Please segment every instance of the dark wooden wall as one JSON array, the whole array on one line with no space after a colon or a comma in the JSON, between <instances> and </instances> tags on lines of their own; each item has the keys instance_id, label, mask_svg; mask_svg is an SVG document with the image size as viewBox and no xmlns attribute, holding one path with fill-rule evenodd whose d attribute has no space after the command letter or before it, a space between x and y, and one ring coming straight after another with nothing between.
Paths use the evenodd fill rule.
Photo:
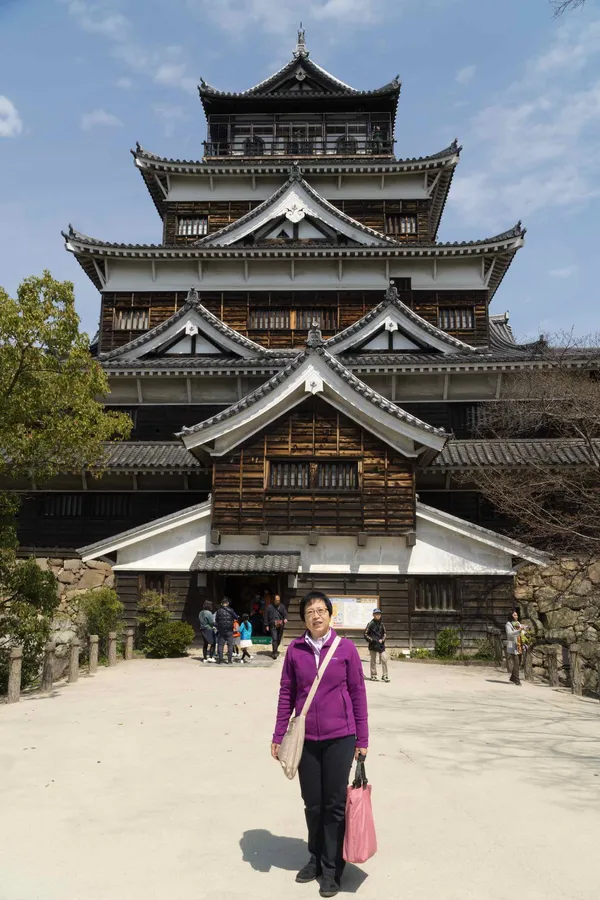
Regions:
<instances>
[{"instance_id":1,"label":"dark wooden wall","mask_svg":"<svg viewBox=\"0 0 600 900\"><path fill-rule=\"evenodd\" d=\"M228 292L200 291L201 301L214 314L231 327L262 345L275 348L304 347L308 329L290 330L279 329L257 330L250 328L252 310L269 308L285 310L318 309L330 310L337 322L337 328L323 331L323 336L327 338L359 320L385 298L382 291L350 291ZM143 331L114 330L115 310L130 307L148 309L149 329L169 319L186 301L187 292L151 292L123 293L105 292L102 299L100 352L107 352L123 345L141 335ZM474 329L449 332L465 342L484 346L488 340L488 291L419 291L401 290L399 298L432 325L439 326L440 309L466 307L474 310Z\"/></svg>"},{"instance_id":2,"label":"dark wooden wall","mask_svg":"<svg viewBox=\"0 0 600 900\"><path fill-rule=\"evenodd\" d=\"M387 232L387 215L413 215L417 217L417 234L395 235L398 240L404 242L431 241L430 224L430 200L397 201L331 200L332 204L355 220L382 233ZM163 242L168 245L191 244L199 240L199 236L181 236L177 234L179 218L208 217L208 234L212 233L239 219L260 204L263 201L201 201L168 203L164 219Z\"/></svg>"},{"instance_id":3,"label":"dark wooden wall","mask_svg":"<svg viewBox=\"0 0 600 900\"><path fill-rule=\"evenodd\" d=\"M355 534L360 531L382 534L401 534L413 529L415 520L414 465L365 430L321 401L311 398L248 442L233 454L215 462L213 470L213 527L225 533L255 533L262 530L281 532L304 532L310 529L319 529L324 533ZM361 484L358 491L287 493L283 491L265 491L269 458L276 459L357 459L362 470Z\"/></svg>"},{"instance_id":4,"label":"dark wooden wall","mask_svg":"<svg viewBox=\"0 0 600 900\"><path fill-rule=\"evenodd\" d=\"M198 615L205 599L209 599L206 588L197 586L196 574L188 572L170 572L162 573L164 581L164 592L176 599L172 611L172 618L186 622L194 627L195 633L199 632ZM145 573L117 571L115 588L120 600L124 605L124 617L128 625L135 626L137 620L139 599L147 586Z\"/></svg>"}]
</instances>

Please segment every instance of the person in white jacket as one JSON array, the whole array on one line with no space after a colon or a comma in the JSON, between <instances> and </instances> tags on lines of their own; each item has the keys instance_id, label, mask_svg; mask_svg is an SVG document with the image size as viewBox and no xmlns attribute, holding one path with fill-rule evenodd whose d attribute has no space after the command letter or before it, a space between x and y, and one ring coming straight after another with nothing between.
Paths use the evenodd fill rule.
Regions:
<instances>
[{"instance_id":1,"label":"person in white jacket","mask_svg":"<svg viewBox=\"0 0 600 900\"><path fill-rule=\"evenodd\" d=\"M507 639L507 655L511 673L510 680L514 685L521 685L520 674L520 665L521 643L519 639L522 632L527 631L527 626L522 625L519 621L519 614L517 610L513 610L511 619L507 621L505 628Z\"/></svg>"}]
</instances>

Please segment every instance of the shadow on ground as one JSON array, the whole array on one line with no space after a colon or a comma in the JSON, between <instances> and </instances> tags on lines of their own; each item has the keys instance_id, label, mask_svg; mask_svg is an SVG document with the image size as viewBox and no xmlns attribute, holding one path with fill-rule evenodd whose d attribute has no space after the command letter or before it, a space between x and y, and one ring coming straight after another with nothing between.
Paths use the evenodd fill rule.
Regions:
<instances>
[{"instance_id":1,"label":"shadow on ground","mask_svg":"<svg viewBox=\"0 0 600 900\"><path fill-rule=\"evenodd\" d=\"M307 844L304 840L275 835L264 829L257 829L244 832L240 842L244 862L249 863L255 871L267 873L273 868L277 868L296 873L306 864L308 856ZM345 869L342 886L342 892L356 893L368 876L354 865L348 864Z\"/></svg>"}]
</instances>

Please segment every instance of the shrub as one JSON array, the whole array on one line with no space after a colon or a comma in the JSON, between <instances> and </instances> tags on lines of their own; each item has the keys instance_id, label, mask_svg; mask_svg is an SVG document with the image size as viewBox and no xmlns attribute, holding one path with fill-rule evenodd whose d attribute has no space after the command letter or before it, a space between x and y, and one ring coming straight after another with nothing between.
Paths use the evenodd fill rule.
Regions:
<instances>
[{"instance_id":1,"label":"shrub","mask_svg":"<svg viewBox=\"0 0 600 900\"><path fill-rule=\"evenodd\" d=\"M138 621L145 632L158 625L170 622L172 615L172 610L177 602L177 598L171 595L162 593L155 591L145 591L141 595L138 607Z\"/></svg>"},{"instance_id":2,"label":"shrub","mask_svg":"<svg viewBox=\"0 0 600 900\"><path fill-rule=\"evenodd\" d=\"M124 607L114 590L110 588L103 587L98 589L88 591L80 595L80 608L85 618L85 628L88 634L97 634L100 639L100 655L105 655L108 650L108 636L110 632L119 631L123 623L123 615Z\"/></svg>"},{"instance_id":3,"label":"shrub","mask_svg":"<svg viewBox=\"0 0 600 900\"><path fill-rule=\"evenodd\" d=\"M413 648L410 652L410 658L415 659L428 659L433 658L433 653L429 649L423 648Z\"/></svg>"},{"instance_id":4,"label":"shrub","mask_svg":"<svg viewBox=\"0 0 600 900\"><path fill-rule=\"evenodd\" d=\"M144 649L148 656L155 658L171 658L185 655L188 648L194 640L195 633L193 627L186 623L178 621L163 621L146 630L144 641Z\"/></svg>"},{"instance_id":5,"label":"shrub","mask_svg":"<svg viewBox=\"0 0 600 900\"><path fill-rule=\"evenodd\" d=\"M443 659L449 659L454 657L460 645L460 639L459 634L456 629L450 628L444 628L438 635L436 639L434 653L435 657Z\"/></svg>"},{"instance_id":6,"label":"shrub","mask_svg":"<svg viewBox=\"0 0 600 900\"><path fill-rule=\"evenodd\" d=\"M478 641L476 653L471 656L472 659L484 661L495 661L497 657L496 651L493 643L488 638Z\"/></svg>"}]
</instances>

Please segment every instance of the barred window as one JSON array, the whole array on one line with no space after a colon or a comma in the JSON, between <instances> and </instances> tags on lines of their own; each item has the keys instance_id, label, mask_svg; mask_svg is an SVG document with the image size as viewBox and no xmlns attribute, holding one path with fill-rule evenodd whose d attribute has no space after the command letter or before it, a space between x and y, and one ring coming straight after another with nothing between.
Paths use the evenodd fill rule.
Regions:
<instances>
[{"instance_id":1,"label":"barred window","mask_svg":"<svg viewBox=\"0 0 600 900\"><path fill-rule=\"evenodd\" d=\"M92 511L92 516L102 518L121 518L128 517L131 512L131 496L127 494L99 494L93 494Z\"/></svg>"},{"instance_id":2,"label":"barred window","mask_svg":"<svg viewBox=\"0 0 600 900\"><path fill-rule=\"evenodd\" d=\"M327 308L325 309L298 309L296 312L296 319L295 328L301 330L309 330L316 321L318 327L324 330L337 330L337 309L333 308Z\"/></svg>"},{"instance_id":3,"label":"barred window","mask_svg":"<svg viewBox=\"0 0 600 900\"><path fill-rule=\"evenodd\" d=\"M251 309L249 317L249 328L259 330L290 330L290 309L283 309L267 308L265 309Z\"/></svg>"},{"instance_id":4,"label":"barred window","mask_svg":"<svg viewBox=\"0 0 600 900\"><path fill-rule=\"evenodd\" d=\"M119 308L115 310L114 325L114 330L141 331L149 329L149 308L127 307L129 308Z\"/></svg>"},{"instance_id":5,"label":"barred window","mask_svg":"<svg viewBox=\"0 0 600 900\"><path fill-rule=\"evenodd\" d=\"M345 461L317 462L319 463L283 461L271 461L269 473L269 487L273 489L302 490L318 490L335 492L358 490L358 463Z\"/></svg>"},{"instance_id":6,"label":"barred window","mask_svg":"<svg viewBox=\"0 0 600 900\"><path fill-rule=\"evenodd\" d=\"M452 579L422 579L417 581L415 599L415 611L447 612L456 611L457 607L457 583Z\"/></svg>"},{"instance_id":7,"label":"barred window","mask_svg":"<svg viewBox=\"0 0 600 900\"><path fill-rule=\"evenodd\" d=\"M344 490L358 490L358 466L356 462L334 462L332 463L319 463L317 467L317 487L321 489Z\"/></svg>"},{"instance_id":8,"label":"barred window","mask_svg":"<svg viewBox=\"0 0 600 900\"><path fill-rule=\"evenodd\" d=\"M386 218L386 229L388 234L399 235L417 235L417 217L414 215L409 215L389 214Z\"/></svg>"},{"instance_id":9,"label":"barred window","mask_svg":"<svg viewBox=\"0 0 600 900\"><path fill-rule=\"evenodd\" d=\"M306 462L271 462L270 467L270 474L269 485L271 488L308 489L310 486L310 463Z\"/></svg>"},{"instance_id":10,"label":"barred window","mask_svg":"<svg viewBox=\"0 0 600 900\"><path fill-rule=\"evenodd\" d=\"M178 218L178 227L177 232L178 236L203 236L208 234L208 216L204 215L203 216L187 217L182 217Z\"/></svg>"},{"instance_id":11,"label":"barred window","mask_svg":"<svg viewBox=\"0 0 600 900\"><path fill-rule=\"evenodd\" d=\"M43 503L43 516L48 517L77 517L82 515L83 501L82 494L52 494L45 497Z\"/></svg>"},{"instance_id":12,"label":"barred window","mask_svg":"<svg viewBox=\"0 0 600 900\"><path fill-rule=\"evenodd\" d=\"M439 327L445 330L472 330L474 327L474 312L473 308L467 307L462 308L443 308L439 309Z\"/></svg>"}]
</instances>

